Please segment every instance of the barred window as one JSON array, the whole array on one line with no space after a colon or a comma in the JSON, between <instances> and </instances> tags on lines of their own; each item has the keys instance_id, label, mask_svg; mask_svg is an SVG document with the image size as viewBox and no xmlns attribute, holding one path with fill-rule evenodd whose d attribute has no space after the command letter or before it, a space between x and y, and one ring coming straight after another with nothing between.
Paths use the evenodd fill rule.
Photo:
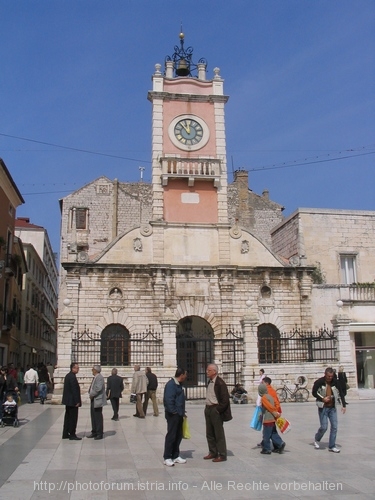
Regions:
<instances>
[{"instance_id":1,"label":"barred window","mask_svg":"<svg viewBox=\"0 0 375 500\"><path fill-rule=\"evenodd\" d=\"M101 338L101 353L100 357L102 366L129 366L130 362L130 338L129 331L123 326L119 324L110 324L102 331Z\"/></svg>"},{"instance_id":2,"label":"barred window","mask_svg":"<svg viewBox=\"0 0 375 500\"><path fill-rule=\"evenodd\" d=\"M276 326L272 324L263 324L258 326L258 355L260 364L265 363L280 363L280 333Z\"/></svg>"}]
</instances>

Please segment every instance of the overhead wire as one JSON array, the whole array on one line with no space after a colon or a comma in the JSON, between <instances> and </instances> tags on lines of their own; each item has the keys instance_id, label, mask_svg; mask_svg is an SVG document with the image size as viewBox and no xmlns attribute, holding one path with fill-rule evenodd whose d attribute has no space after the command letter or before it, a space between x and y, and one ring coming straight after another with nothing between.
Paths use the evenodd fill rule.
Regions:
<instances>
[{"instance_id":1,"label":"overhead wire","mask_svg":"<svg viewBox=\"0 0 375 500\"><path fill-rule=\"evenodd\" d=\"M72 151L85 153L90 154L107 157L119 159L123 159L129 161L143 162L151 164L153 162L138 159L105 153L78 148L70 147L38 140L21 137L2 133L0 133L0 136L26 141L34 143L46 145Z\"/></svg>"},{"instance_id":2,"label":"overhead wire","mask_svg":"<svg viewBox=\"0 0 375 500\"><path fill-rule=\"evenodd\" d=\"M340 156L331 157L331 155L320 155L313 158L307 158L299 160L292 160L278 164L268 165L259 167L249 168L248 171L253 172L271 170L282 169L336 161L357 157L375 154L375 151L359 152L355 154L347 154L343 157L341 153L348 153L362 151L367 148L374 148L374 145L369 145L345 150L337 152ZM71 151L119 159L151 164L151 161L106 153L98 151L93 151L81 148L77 148L23 137L2 133L0 133L0 136L6 137L49 146ZM51 194L71 192L71 190L52 191L31 193L24 193L23 196L46 194ZM43 183L38 185L62 185L57 183L50 184ZM268 152L272 152L274 150L267 150ZM37 184L30 184L36 186Z\"/></svg>"}]
</instances>

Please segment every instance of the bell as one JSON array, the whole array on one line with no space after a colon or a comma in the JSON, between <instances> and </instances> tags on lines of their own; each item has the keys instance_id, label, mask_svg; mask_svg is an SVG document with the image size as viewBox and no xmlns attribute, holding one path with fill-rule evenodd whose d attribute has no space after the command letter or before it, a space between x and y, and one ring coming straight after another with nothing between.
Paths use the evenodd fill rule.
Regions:
<instances>
[{"instance_id":1,"label":"bell","mask_svg":"<svg viewBox=\"0 0 375 500\"><path fill-rule=\"evenodd\" d=\"M188 64L186 60L184 59L180 59L178 62L176 70L176 75L179 76L188 76L190 73L190 69Z\"/></svg>"}]
</instances>

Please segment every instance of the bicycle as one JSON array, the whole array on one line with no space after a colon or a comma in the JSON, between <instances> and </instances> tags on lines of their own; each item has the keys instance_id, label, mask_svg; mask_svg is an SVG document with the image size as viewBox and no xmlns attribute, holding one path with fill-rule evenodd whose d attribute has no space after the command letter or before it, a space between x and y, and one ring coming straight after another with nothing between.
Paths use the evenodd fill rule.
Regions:
<instances>
[{"instance_id":1,"label":"bicycle","mask_svg":"<svg viewBox=\"0 0 375 500\"><path fill-rule=\"evenodd\" d=\"M285 385L281 388L276 389L277 394L280 402L286 402L287 399L296 402L307 402L309 397L309 391L305 388L300 388L300 384L296 383L294 390L290 389L287 384L287 380L281 380Z\"/></svg>"}]
</instances>

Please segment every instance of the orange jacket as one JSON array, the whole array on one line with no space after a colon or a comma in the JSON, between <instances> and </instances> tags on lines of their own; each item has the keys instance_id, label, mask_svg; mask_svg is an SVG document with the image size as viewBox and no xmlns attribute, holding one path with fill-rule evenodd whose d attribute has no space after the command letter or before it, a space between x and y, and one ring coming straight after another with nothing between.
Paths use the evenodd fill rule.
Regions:
<instances>
[{"instance_id":1,"label":"orange jacket","mask_svg":"<svg viewBox=\"0 0 375 500\"><path fill-rule=\"evenodd\" d=\"M281 414L282 412L281 406L275 389L270 385L266 385L268 394L270 394L274 400L274 405L277 411Z\"/></svg>"}]
</instances>

